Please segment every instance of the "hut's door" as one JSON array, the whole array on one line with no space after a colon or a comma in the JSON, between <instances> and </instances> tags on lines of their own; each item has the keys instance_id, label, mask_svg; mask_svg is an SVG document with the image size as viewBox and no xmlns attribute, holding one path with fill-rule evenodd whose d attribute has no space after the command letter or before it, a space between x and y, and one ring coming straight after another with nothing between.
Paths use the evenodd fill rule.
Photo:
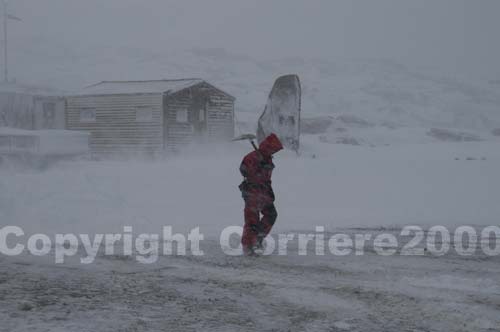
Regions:
<instances>
[{"instance_id":1,"label":"hut's door","mask_svg":"<svg viewBox=\"0 0 500 332\"><path fill-rule=\"evenodd\" d=\"M200 96L193 99L193 102L189 110L189 114L190 118L189 121L193 126L194 135L200 137L205 137L207 130L207 108L208 100L205 96Z\"/></svg>"}]
</instances>

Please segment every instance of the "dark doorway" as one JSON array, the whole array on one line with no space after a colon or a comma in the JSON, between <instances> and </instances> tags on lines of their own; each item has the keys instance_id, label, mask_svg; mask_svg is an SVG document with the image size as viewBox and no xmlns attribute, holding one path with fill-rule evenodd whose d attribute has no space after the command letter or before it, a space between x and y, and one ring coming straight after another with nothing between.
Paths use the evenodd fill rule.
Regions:
<instances>
[{"instance_id":1,"label":"dark doorway","mask_svg":"<svg viewBox=\"0 0 500 332\"><path fill-rule=\"evenodd\" d=\"M207 131L207 113L208 97L206 96L201 95L193 97L193 101L189 109L189 122L192 124L195 137L196 136L204 136Z\"/></svg>"}]
</instances>

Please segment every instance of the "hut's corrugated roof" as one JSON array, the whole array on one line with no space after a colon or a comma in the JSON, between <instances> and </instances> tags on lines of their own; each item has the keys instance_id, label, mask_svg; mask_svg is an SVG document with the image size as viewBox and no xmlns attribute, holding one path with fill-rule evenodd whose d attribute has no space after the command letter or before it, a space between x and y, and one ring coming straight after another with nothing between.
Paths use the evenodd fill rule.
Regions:
<instances>
[{"instance_id":1,"label":"hut's corrugated roof","mask_svg":"<svg viewBox=\"0 0 500 332\"><path fill-rule=\"evenodd\" d=\"M88 95L99 95L122 94L160 93L167 93L172 94L193 86L203 82L205 82L201 79L194 78L190 79L160 80L138 81L104 81L87 87L79 94Z\"/></svg>"}]
</instances>

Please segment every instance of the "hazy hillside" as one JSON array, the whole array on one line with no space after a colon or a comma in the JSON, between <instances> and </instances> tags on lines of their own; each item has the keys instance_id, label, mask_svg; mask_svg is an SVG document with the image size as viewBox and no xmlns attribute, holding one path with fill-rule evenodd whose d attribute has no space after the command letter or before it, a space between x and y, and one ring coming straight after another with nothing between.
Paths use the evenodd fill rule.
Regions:
<instances>
[{"instance_id":1,"label":"hazy hillside","mask_svg":"<svg viewBox=\"0 0 500 332\"><path fill-rule=\"evenodd\" d=\"M417 72L392 62L372 60L341 60L288 58L277 61L258 61L246 56L235 55L222 49L198 49L180 52L153 53L145 49L115 49L111 47L97 47L80 51L61 48L59 53L52 49L53 56L44 55L40 49L36 53L28 51L28 45L25 49L16 50L15 74L18 81L49 85L72 91L101 80L122 80L197 77L205 78L237 97L237 110L241 112L252 112L254 119L261 111L274 79L283 73L299 73L303 86L303 117L312 117L319 114L338 115L347 114L354 115L374 124L393 128L401 126L420 127L442 127L459 128L480 131L489 131L500 126L500 87L489 83L467 83L457 78L447 77L429 72Z\"/></svg>"}]
</instances>

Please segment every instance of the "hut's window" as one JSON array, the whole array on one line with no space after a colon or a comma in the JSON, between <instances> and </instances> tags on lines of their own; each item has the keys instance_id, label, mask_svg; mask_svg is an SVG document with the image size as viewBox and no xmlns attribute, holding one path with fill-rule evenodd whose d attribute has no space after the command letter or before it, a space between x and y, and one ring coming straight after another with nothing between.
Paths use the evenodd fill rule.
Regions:
<instances>
[{"instance_id":1,"label":"hut's window","mask_svg":"<svg viewBox=\"0 0 500 332\"><path fill-rule=\"evenodd\" d=\"M187 123L188 121L188 110L186 109L182 109L184 110L177 110L176 113L176 122L181 123Z\"/></svg>"},{"instance_id":2,"label":"hut's window","mask_svg":"<svg viewBox=\"0 0 500 332\"><path fill-rule=\"evenodd\" d=\"M149 108L137 108L136 111L136 122L152 122L153 120L153 110Z\"/></svg>"},{"instance_id":3,"label":"hut's window","mask_svg":"<svg viewBox=\"0 0 500 332\"><path fill-rule=\"evenodd\" d=\"M80 110L80 122L95 122L96 120L96 110L94 109L86 108Z\"/></svg>"},{"instance_id":4,"label":"hut's window","mask_svg":"<svg viewBox=\"0 0 500 332\"><path fill-rule=\"evenodd\" d=\"M204 109L200 109L199 112L199 120L200 122L204 122L205 120L205 111Z\"/></svg>"}]
</instances>

